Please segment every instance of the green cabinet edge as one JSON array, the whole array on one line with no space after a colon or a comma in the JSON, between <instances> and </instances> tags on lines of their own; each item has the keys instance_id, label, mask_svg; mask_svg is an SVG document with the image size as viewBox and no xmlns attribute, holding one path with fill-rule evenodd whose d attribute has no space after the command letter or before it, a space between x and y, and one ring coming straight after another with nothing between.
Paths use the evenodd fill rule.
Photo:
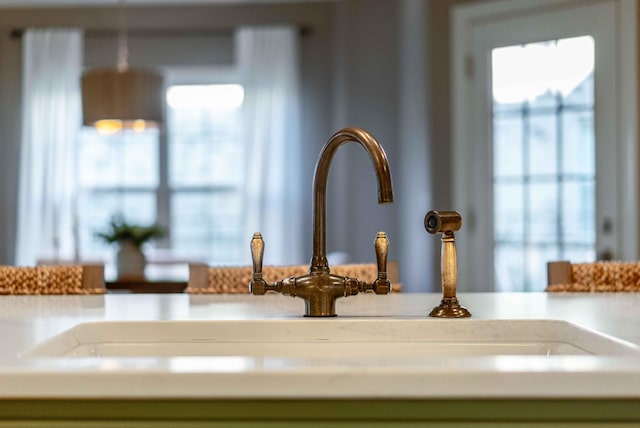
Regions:
<instances>
[{"instance_id":1,"label":"green cabinet edge","mask_svg":"<svg viewBox=\"0 0 640 428\"><path fill-rule=\"evenodd\" d=\"M312 426L320 422L326 426L345 426L344 423L372 423L376 426L388 426L428 422L435 423L474 423L499 425L503 423L520 424L538 423L551 424L567 422L622 424L620 426L640 426L640 400L545 399L517 400L412 400L368 399L364 400L342 399L320 400L252 400L230 399L226 400L132 399L68 399L50 400L28 399L0 399L0 427L7 426L1 422L13 421L14 426L58 426L53 422L58 421L64 426L65 421L93 421L101 423L129 421L135 426L146 426L144 422L178 421L187 426L199 426L203 422L225 422L224 426L251 426L255 423L265 424L272 422L281 426L288 421ZM49 425L36 424L48 420Z\"/></svg>"}]
</instances>

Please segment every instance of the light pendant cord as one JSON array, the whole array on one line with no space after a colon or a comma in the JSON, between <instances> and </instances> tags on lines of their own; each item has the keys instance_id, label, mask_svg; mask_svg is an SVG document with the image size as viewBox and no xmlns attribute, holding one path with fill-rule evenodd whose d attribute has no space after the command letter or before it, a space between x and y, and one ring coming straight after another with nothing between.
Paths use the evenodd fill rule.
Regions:
<instances>
[{"instance_id":1,"label":"light pendant cord","mask_svg":"<svg viewBox=\"0 0 640 428\"><path fill-rule=\"evenodd\" d=\"M128 61L129 52L128 47L127 22L126 21L125 0L119 0L118 16L119 20L118 41L118 45L117 68L118 72L126 72L129 66Z\"/></svg>"}]
</instances>

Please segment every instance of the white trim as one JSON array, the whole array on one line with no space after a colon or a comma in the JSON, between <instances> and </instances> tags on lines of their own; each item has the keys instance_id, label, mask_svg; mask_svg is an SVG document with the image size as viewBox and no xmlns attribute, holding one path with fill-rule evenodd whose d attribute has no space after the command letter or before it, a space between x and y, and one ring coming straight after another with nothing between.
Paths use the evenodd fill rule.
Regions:
<instances>
[{"instance_id":1,"label":"white trim","mask_svg":"<svg viewBox=\"0 0 640 428\"><path fill-rule=\"evenodd\" d=\"M512 0L498 0L462 6L455 8L453 13L454 19L459 18L461 22L465 22L479 20L483 20L500 17L505 14L527 10L533 11L538 10L546 12L556 9L563 9L572 5L586 5L610 0L520 0L516 1ZM457 30L452 26L454 33Z\"/></svg>"},{"instance_id":2,"label":"white trim","mask_svg":"<svg viewBox=\"0 0 640 428\"><path fill-rule=\"evenodd\" d=\"M466 75L465 59L468 54L468 35L469 21L478 7L455 8L452 15L452 42L451 69L453 77L451 88L451 106L452 164L451 168L452 174L451 180L453 192L453 207L463 215L463 228L458 234L458 267L459 289L464 290L473 290L477 287L465 287L469 282L467 268L473 253L468 245L463 244L464 237L475 233L476 229L475 214L468 205L469 195L467 188L468 179L466 164L468 160L466 140L466 135L468 128L465 124L470 119L465 101L470 91L470 82Z\"/></svg>"},{"instance_id":3,"label":"white trim","mask_svg":"<svg viewBox=\"0 0 640 428\"><path fill-rule=\"evenodd\" d=\"M640 240L638 233L638 166L638 128L637 124L638 116L638 65L637 42L638 33L637 24L638 9L636 0L619 0L620 39L618 43L618 55L620 63L620 67L619 120L619 138L621 174L620 181L619 216L619 223L624 231L625 239L621 239L618 252L626 260L638 260L638 244Z\"/></svg>"}]
</instances>

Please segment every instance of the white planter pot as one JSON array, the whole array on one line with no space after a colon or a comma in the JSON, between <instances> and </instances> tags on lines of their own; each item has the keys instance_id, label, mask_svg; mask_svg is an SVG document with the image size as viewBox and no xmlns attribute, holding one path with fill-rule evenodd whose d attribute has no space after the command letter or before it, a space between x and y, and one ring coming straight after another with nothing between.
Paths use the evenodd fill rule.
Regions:
<instances>
[{"instance_id":1,"label":"white planter pot","mask_svg":"<svg viewBox=\"0 0 640 428\"><path fill-rule=\"evenodd\" d=\"M146 263L146 258L140 247L129 241L124 241L120 243L120 247L117 253L117 272L118 280L140 280L144 279L144 274Z\"/></svg>"}]
</instances>

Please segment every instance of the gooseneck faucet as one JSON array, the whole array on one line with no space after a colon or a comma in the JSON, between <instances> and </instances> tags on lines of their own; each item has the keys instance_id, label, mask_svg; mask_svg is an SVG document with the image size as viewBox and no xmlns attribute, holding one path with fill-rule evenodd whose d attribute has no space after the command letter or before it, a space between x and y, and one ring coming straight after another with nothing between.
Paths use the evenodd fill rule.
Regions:
<instances>
[{"instance_id":1,"label":"gooseneck faucet","mask_svg":"<svg viewBox=\"0 0 640 428\"><path fill-rule=\"evenodd\" d=\"M253 262L253 273L250 289L252 294L262 295L269 291L279 292L285 295L302 298L305 302L305 316L322 317L335 316L335 301L339 298L358 294L358 292L372 291L377 294L388 294L391 290L391 285L388 279L386 270L388 249L388 240L384 232L379 232L374 243L378 271L377 278L370 284L355 278L344 277L331 274L326 254L326 189L331 162L338 148L349 141L359 143L367 152L373 164L377 176L378 186L378 203L393 203L393 194L391 176L386 155L382 147L372 135L363 129L355 128L345 128L334 134L324 146L319 156L315 170L313 189L313 253L308 274L298 277L287 278L270 285L262 278L262 256L265 249L261 234L256 231L251 242L251 247Z\"/></svg>"},{"instance_id":2,"label":"gooseneck faucet","mask_svg":"<svg viewBox=\"0 0 640 428\"><path fill-rule=\"evenodd\" d=\"M384 150L372 135L362 129L354 128L347 128L336 133L327 143L322 150L316 165L314 181L314 192L313 257L311 261L311 272L319 270L329 271L326 255L326 189L331 162L338 148L348 141L355 141L364 147L373 163L378 182L378 203L393 203L393 194L391 178L388 162Z\"/></svg>"}]
</instances>

